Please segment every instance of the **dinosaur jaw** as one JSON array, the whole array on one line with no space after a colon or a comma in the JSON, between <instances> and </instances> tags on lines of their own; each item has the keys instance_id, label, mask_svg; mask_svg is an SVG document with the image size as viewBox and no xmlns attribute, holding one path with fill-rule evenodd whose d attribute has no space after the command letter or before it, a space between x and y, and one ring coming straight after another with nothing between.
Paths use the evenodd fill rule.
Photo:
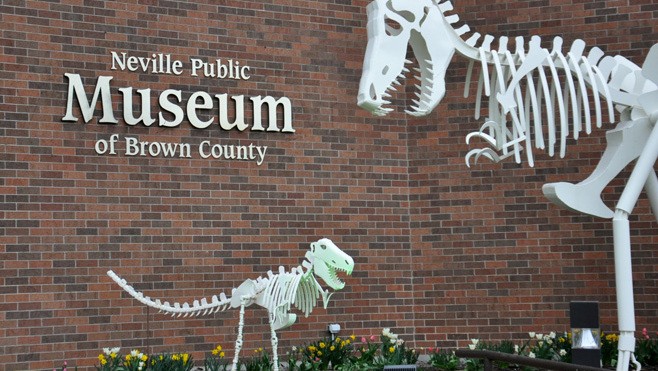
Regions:
<instances>
[{"instance_id":1,"label":"dinosaur jaw","mask_svg":"<svg viewBox=\"0 0 658 371\"><path fill-rule=\"evenodd\" d=\"M319 277L330 287L334 290L342 290L345 286L345 282L339 277L339 273L343 273L349 276L352 272L353 263L350 265L344 267L340 267L331 265L323 261L319 260L315 262L314 267L315 274Z\"/></svg>"},{"instance_id":2,"label":"dinosaur jaw","mask_svg":"<svg viewBox=\"0 0 658 371\"><path fill-rule=\"evenodd\" d=\"M406 110L406 113L415 116L427 116L439 103L444 96L438 94L433 85L435 78L433 71L433 63L429 58L415 63L404 59L399 65L401 66L397 73L391 73L392 76L387 76L383 72L380 77L367 72L368 69L364 69L364 73L361 81L357 102L358 106L370 112L376 116L385 116L394 111L388 100L401 87L405 86L404 82L407 78L406 73L410 72L409 67L414 71L413 77L417 82L415 85L415 99L412 99L413 104ZM393 71L393 67L386 63L382 68L371 68L369 69L380 69L383 71ZM404 66L412 63L416 66Z\"/></svg>"},{"instance_id":3,"label":"dinosaur jaw","mask_svg":"<svg viewBox=\"0 0 658 371\"><path fill-rule=\"evenodd\" d=\"M387 99L391 97L391 91L395 89L395 85L401 85L398 80L403 77L406 51L410 35L410 28L407 21L392 9L394 3L390 0L375 0L367 6L368 21L367 26L368 41L364 58L362 74L357 101L358 106L378 116L385 116L394 109L385 106L390 103Z\"/></svg>"},{"instance_id":4,"label":"dinosaur jaw","mask_svg":"<svg viewBox=\"0 0 658 371\"><path fill-rule=\"evenodd\" d=\"M346 285L338 276L338 272L344 272L350 276L354 267L354 262L351 256L342 251L330 239L324 238L311 244L311 250L306 257L312 262L315 275L320 278L330 287L335 290L340 290Z\"/></svg>"},{"instance_id":5,"label":"dinosaur jaw","mask_svg":"<svg viewBox=\"0 0 658 371\"><path fill-rule=\"evenodd\" d=\"M443 77L440 72L444 70L443 62L452 56L440 49L429 49L425 37L430 34L440 34L441 28L439 21L441 14L430 1L412 1L376 0L368 6L368 39L357 101L358 106L377 116L384 116L395 110L390 105L390 99L401 86L405 90L403 83L410 74L415 78L416 96L406 113L415 116L424 116L429 114L439 103L443 97ZM416 62L407 60L407 52L410 45Z\"/></svg>"}]
</instances>

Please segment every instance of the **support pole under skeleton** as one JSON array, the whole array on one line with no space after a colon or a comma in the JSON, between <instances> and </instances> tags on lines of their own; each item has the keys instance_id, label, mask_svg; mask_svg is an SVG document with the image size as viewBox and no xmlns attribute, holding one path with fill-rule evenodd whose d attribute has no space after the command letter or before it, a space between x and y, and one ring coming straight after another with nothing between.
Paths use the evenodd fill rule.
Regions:
<instances>
[{"instance_id":1,"label":"support pole under skeleton","mask_svg":"<svg viewBox=\"0 0 658 371\"><path fill-rule=\"evenodd\" d=\"M636 361L633 353L635 349L635 314L634 307L631 250L630 227L628 218L632 211L640 195L642 188L646 185L650 197L658 195L658 182L653 168L658 156L658 126L654 120L652 131L647 143L638 159L616 208L613 226L616 286L620 337L618 349L619 353L617 371L627 371L631 359L639 371L642 366ZM657 200L651 200L652 209L656 206Z\"/></svg>"}]
</instances>

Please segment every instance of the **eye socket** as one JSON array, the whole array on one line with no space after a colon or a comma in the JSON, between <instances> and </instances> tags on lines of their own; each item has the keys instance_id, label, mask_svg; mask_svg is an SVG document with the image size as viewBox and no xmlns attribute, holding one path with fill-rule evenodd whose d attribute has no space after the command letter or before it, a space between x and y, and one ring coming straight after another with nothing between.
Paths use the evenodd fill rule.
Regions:
<instances>
[{"instance_id":1,"label":"eye socket","mask_svg":"<svg viewBox=\"0 0 658 371\"><path fill-rule=\"evenodd\" d=\"M382 75L386 75L389 70L389 66L388 65L384 67L382 71Z\"/></svg>"},{"instance_id":2,"label":"eye socket","mask_svg":"<svg viewBox=\"0 0 658 371\"><path fill-rule=\"evenodd\" d=\"M326 245L320 245L321 249L326 250Z\"/></svg>"},{"instance_id":3,"label":"eye socket","mask_svg":"<svg viewBox=\"0 0 658 371\"><path fill-rule=\"evenodd\" d=\"M377 99L377 95L375 85L373 84L371 84L369 91L370 97L372 100L376 100Z\"/></svg>"},{"instance_id":4,"label":"eye socket","mask_svg":"<svg viewBox=\"0 0 658 371\"><path fill-rule=\"evenodd\" d=\"M398 22L390 18L386 17L385 20L385 26L386 34L389 36L398 36L402 31L402 25Z\"/></svg>"}]
</instances>

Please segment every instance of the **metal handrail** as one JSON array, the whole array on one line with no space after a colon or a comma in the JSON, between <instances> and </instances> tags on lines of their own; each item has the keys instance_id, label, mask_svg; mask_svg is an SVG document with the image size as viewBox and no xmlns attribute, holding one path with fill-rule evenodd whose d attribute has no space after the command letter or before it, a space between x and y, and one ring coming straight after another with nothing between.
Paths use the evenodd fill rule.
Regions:
<instances>
[{"instance_id":1,"label":"metal handrail","mask_svg":"<svg viewBox=\"0 0 658 371\"><path fill-rule=\"evenodd\" d=\"M521 365L550 370L571 371L581 370L579 371L599 371L608 370L601 368L548 360L527 357L518 355L485 350L459 349L455 351L455 355L461 358L477 358L485 360L484 371L490 371L494 369L491 361L501 361Z\"/></svg>"}]
</instances>

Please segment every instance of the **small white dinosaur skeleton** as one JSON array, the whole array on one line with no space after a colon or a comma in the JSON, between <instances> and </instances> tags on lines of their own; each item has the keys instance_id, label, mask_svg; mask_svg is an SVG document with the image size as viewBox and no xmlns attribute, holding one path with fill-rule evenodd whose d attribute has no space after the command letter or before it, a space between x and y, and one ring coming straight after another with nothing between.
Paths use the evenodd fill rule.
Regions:
<instances>
[{"instance_id":1,"label":"small white dinosaur skeleton","mask_svg":"<svg viewBox=\"0 0 658 371\"><path fill-rule=\"evenodd\" d=\"M491 97L488 101L489 115L480 129L467 135L466 142L478 137L490 147L471 150L466 157L467 166L473 157L476 162L482 156L497 162L512 156L521 163L520 151L525 147L528 164L534 165L533 144L553 156L559 137L560 156L565 156L568 135L577 140L583 128L589 134L592 128L592 110L596 126L601 127L606 109L611 123L615 123L615 110L619 112L621 122L606 134L608 145L595 171L585 180L575 185L563 182L544 185L543 192L554 203L572 210L604 218L613 218L618 313L620 333L618 370L627 370L631 360L639 367L633 355L635 347L635 322L628 218L644 185L647 191L653 212L658 220L658 179L653 168L658 152L658 44L651 49L642 69L622 56L606 57L599 48L593 48L584 56L585 44L582 40L575 40L566 54L562 49L563 40L556 36L551 50L543 48L539 36L532 37L527 49L522 37L515 38L515 51L508 50L508 37L499 37L496 49L492 48L493 36L474 33L467 39L461 38L471 31L468 26L454 27L460 17L448 13L454 9L448 0L374 0L368 6L368 39L358 97L358 105L378 116L384 116L394 109L387 107L391 94L409 71L404 65L414 63L406 59L407 45L411 46L416 61L417 99L407 113L416 116L428 115L440 102L445 94L445 76L455 52L469 60L464 95L468 97L474 66L480 66L474 117L479 118L483 96ZM614 212L603 203L599 194L634 159L636 164Z\"/></svg>"},{"instance_id":2,"label":"small white dinosaur skeleton","mask_svg":"<svg viewBox=\"0 0 658 371\"><path fill-rule=\"evenodd\" d=\"M255 280L249 279L233 290L230 298L223 293L213 296L209 303L206 298L194 301L192 305L185 303L170 303L152 299L135 289L111 270L106 273L128 293L143 304L176 316L205 315L227 310L229 308L240 308L238 332L232 366L232 370L236 371L243 340L243 333L245 308L253 304L263 307L267 310L271 331L271 340L273 352L273 370L278 371L277 330L290 326L296 321L296 314L290 312L292 304L307 317L315 306L318 298L322 296L324 308L326 309L332 292L323 289L315 276L320 277L332 290L342 290L346 284L338 277L339 270L351 276L354 266L353 259L337 247L331 240L325 238L312 243L301 266L293 267L289 273L280 265L278 273L268 272L266 277L259 277Z\"/></svg>"}]
</instances>

